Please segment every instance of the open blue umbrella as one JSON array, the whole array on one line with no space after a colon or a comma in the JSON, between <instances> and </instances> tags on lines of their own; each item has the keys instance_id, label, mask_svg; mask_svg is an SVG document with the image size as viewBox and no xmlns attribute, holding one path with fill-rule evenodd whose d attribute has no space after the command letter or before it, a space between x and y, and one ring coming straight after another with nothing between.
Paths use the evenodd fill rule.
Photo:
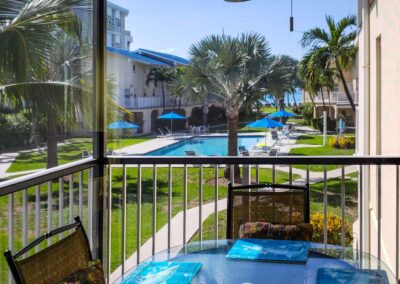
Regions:
<instances>
[{"instance_id":1,"label":"open blue umbrella","mask_svg":"<svg viewBox=\"0 0 400 284\"><path fill-rule=\"evenodd\" d=\"M247 125L248 127L257 128L265 128L266 133L265 134L267 134L267 129L280 127L284 127L285 125L281 123L274 120L270 119L267 117L264 118L260 120L258 120ZM265 136L265 145L266 143L266 135Z\"/></svg>"},{"instance_id":2,"label":"open blue umbrella","mask_svg":"<svg viewBox=\"0 0 400 284\"><path fill-rule=\"evenodd\" d=\"M298 115L290 112L288 112L284 110L280 110L280 111L274 113L268 116L271 117L293 117Z\"/></svg>"},{"instance_id":3,"label":"open blue umbrella","mask_svg":"<svg viewBox=\"0 0 400 284\"><path fill-rule=\"evenodd\" d=\"M124 121L117 121L108 125L108 128L111 129L132 129L139 128L139 126L133 123L131 123Z\"/></svg>"},{"instance_id":4,"label":"open blue umbrella","mask_svg":"<svg viewBox=\"0 0 400 284\"><path fill-rule=\"evenodd\" d=\"M165 114L164 114L158 117L158 119L167 119L171 121L170 124L171 122L171 134L172 132L172 124L173 120L183 120L187 118L183 116L175 113L174 112L170 112Z\"/></svg>"}]
</instances>

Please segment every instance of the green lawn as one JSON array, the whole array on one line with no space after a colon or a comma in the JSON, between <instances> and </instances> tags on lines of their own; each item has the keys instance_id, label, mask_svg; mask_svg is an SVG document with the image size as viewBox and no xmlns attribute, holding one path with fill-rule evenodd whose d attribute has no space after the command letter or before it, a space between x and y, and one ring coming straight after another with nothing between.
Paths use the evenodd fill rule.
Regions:
<instances>
[{"instance_id":1,"label":"green lawn","mask_svg":"<svg viewBox=\"0 0 400 284\"><path fill-rule=\"evenodd\" d=\"M314 147L307 147L297 148L291 149L289 155L292 156L350 156L354 154L355 150L353 149L339 149L333 148L327 145L328 146ZM301 135L296 142L297 144L322 145L323 139L322 135ZM309 170L319 172L324 171L324 165L311 165ZM340 167L340 165L328 165L327 168L328 172L330 170L336 169ZM294 165L295 169L296 168L305 170L307 166L305 165Z\"/></svg>"},{"instance_id":2,"label":"green lawn","mask_svg":"<svg viewBox=\"0 0 400 284\"><path fill-rule=\"evenodd\" d=\"M87 149L88 151L92 151L92 144L91 139L86 138L86 139L80 138L82 139L70 139L65 141L65 144L58 147L58 161L60 165L69 163L78 160L82 158L82 150ZM46 168L47 157L46 153L32 152L26 153L20 153L12 164L7 171L8 173ZM132 138L128 139L122 139L118 141L112 141L107 143L107 149L117 149L136 144L144 142L149 140L152 138Z\"/></svg>"},{"instance_id":3,"label":"green lawn","mask_svg":"<svg viewBox=\"0 0 400 284\"><path fill-rule=\"evenodd\" d=\"M120 265L121 251L121 213L120 207L121 197L121 178L122 172L119 168L113 171L113 184L112 239L118 240L112 243L112 268L116 268ZM137 186L136 182L137 174L135 169L130 169L127 174L128 181L127 188L128 199L127 214L129 218L127 225L127 235L129 238L127 245L127 255L131 255L136 249L136 190ZM143 168L142 173L143 200L142 209L142 244L151 237L152 231L152 169L148 168ZM159 229L167 223L168 185L168 168L159 168L157 172L158 179L157 200L157 229ZM173 168L172 183L172 214L173 216L183 210L183 168ZM198 168L188 168L188 208L198 206L199 198L199 181ZM203 183L203 203L214 201L214 167L210 168L204 168ZM260 182L265 183L272 182L272 171L268 169L259 170ZM276 183L282 183L288 180L288 174L277 170L276 175ZM219 185L219 198L225 198L227 195L227 187L223 185ZM219 177L222 178L223 174L223 169L219 169ZM253 167L251 176L255 177L256 171ZM294 180L300 177L297 175L293 175Z\"/></svg>"}]
</instances>

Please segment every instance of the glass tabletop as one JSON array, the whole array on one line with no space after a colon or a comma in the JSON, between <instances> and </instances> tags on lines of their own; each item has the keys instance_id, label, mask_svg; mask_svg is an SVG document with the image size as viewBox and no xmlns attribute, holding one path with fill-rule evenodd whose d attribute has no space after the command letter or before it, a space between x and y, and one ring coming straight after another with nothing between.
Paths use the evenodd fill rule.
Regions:
<instances>
[{"instance_id":1,"label":"glass tabletop","mask_svg":"<svg viewBox=\"0 0 400 284\"><path fill-rule=\"evenodd\" d=\"M227 283L238 284L246 283L250 284L263 283L317 283L317 271L321 268L353 270L358 269L373 270L377 270L382 272L387 275L388 283L397 283L394 275L384 263L371 255L346 247L319 244L315 243L311 243L311 249L307 262L302 264L265 262L244 260L231 260L226 258L226 255L236 241L232 240L219 240L217 241L209 241L197 242L175 247L157 254L146 260L144 263L154 261L159 262L163 262L167 261L201 263L202 267L191 283L195 284L200 283ZM136 283L128 276L133 273L136 268L132 268L114 283L119 284L127 284Z\"/></svg>"}]
</instances>

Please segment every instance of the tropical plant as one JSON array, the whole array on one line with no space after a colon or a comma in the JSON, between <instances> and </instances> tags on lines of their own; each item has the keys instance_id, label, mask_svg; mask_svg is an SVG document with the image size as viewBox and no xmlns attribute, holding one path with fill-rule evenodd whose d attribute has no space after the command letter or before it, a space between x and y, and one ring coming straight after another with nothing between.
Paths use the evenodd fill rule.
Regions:
<instances>
[{"instance_id":1,"label":"tropical plant","mask_svg":"<svg viewBox=\"0 0 400 284\"><path fill-rule=\"evenodd\" d=\"M188 67L183 77L184 85L188 95L197 97L201 102L211 96L224 103L226 112L228 127L228 155L233 156L237 156L237 131L240 109L247 102L258 99L268 90L268 86L271 82L271 78L282 79L286 76L286 72L280 72L284 68L280 57L272 57L269 46L264 37L256 33L243 33L237 37L233 37L226 35L212 35L205 38L191 47L190 51L191 63ZM225 176L229 176L230 167L226 167ZM239 175L239 171L235 170L236 176Z\"/></svg>"},{"instance_id":2,"label":"tropical plant","mask_svg":"<svg viewBox=\"0 0 400 284\"><path fill-rule=\"evenodd\" d=\"M159 83L161 85L163 101L163 110L165 113L166 105L165 90L167 85L173 80L173 74L171 70L169 68L165 67L160 67L158 68L152 68L148 74L146 80L146 84L148 87L150 82L153 82L155 87L157 88Z\"/></svg>"},{"instance_id":3,"label":"tropical plant","mask_svg":"<svg viewBox=\"0 0 400 284\"><path fill-rule=\"evenodd\" d=\"M85 77L84 73L86 70L82 64L86 56L82 42L83 27L81 18L88 18L91 7L89 2L78 0L6 0L0 2L0 96L1 102L10 106L15 110L30 109L33 113L44 116L47 129L47 167L57 166L57 134L62 127L84 113L84 104L90 100L84 99L85 89L81 87ZM56 48L62 40L62 49ZM70 66L70 71L66 72L68 66ZM63 53L57 52L63 49Z\"/></svg>"},{"instance_id":4,"label":"tropical plant","mask_svg":"<svg viewBox=\"0 0 400 284\"><path fill-rule=\"evenodd\" d=\"M321 28L314 28L304 33L301 42L303 47L311 47L309 56L316 58L325 60L325 68L329 68L331 64L333 64L344 87L345 93L353 111L355 111L355 105L345 78L344 73L346 70L350 70L354 65L357 53L357 48L355 43L357 32L354 28L357 24L357 20L355 16L347 16L336 23L332 17L326 15L326 22L328 26L328 31Z\"/></svg>"},{"instance_id":5,"label":"tropical plant","mask_svg":"<svg viewBox=\"0 0 400 284\"><path fill-rule=\"evenodd\" d=\"M351 224L346 220L342 221L341 217L334 214L328 213L327 220L327 231L328 237L327 235L328 244L337 245L341 245L342 229L343 222L344 224L345 234L344 238L346 246L351 246L352 242L354 238L352 234ZM316 213L311 215L310 223L312 224L313 228L313 241L319 243L324 243L324 215L320 213Z\"/></svg>"}]
</instances>

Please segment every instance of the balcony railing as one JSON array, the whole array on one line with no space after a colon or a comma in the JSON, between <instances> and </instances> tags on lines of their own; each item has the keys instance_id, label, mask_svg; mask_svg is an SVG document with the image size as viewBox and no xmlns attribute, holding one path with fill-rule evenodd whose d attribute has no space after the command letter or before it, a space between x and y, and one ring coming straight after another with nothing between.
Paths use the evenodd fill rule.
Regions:
<instances>
[{"instance_id":1,"label":"balcony railing","mask_svg":"<svg viewBox=\"0 0 400 284\"><path fill-rule=\"evenodd\" d=\"M326 106L327 105L349 105L349 102L345 92L331 92L328 96L328 93L324 93L324 98ZM323 99L321 94L317 94L319 95L314 96L314 102L317 103L323 103ZM355 103L359 102L356 95L357 94L352 92L351 95Z\"/></svg>"},{"instance_id":2,"label":"balcony railing","mask_svg":"<svg viewBox=\"0 0 400 284\"><path fill-rule=\"evenodd\" d=\"M93 250L102 250L104 266L110 283L138 263L158 252L195 239L200 240L224 238L227 182L240 183L258 182L267 183L310 184L312 205L312 213L319 212L323 216L320 242L327 245L333 242L328 224L329 213L334 213L340 217L341 231L338 245L351 245L361 250L369 252L370 243L376 240L376 247L371 253L384 260L389 261L382 252L382 222L395 219L396 230L392 238L397 257L389 262L393 271L399 277L399 175L400 157L108 157L104 162L106 176L103 181L94 178L94 173L99 165L98 161L88 160L9 181L0 184L0 201L2 216L8 216L7 220L3 218L0 224L0 231L9 238L0 243L0 249L18 249L42 233L60 225L71 222L73 215L81 215ZM365 214L369 207L367 201L370 190L363 181L365 176L376 172L377 212L376 227L377 237L373 240L366 225L370 214ZM393 171L397 182L390 189L395 200L395 216L383 215L382 184L382 171ZM9 277L5 262L0 260L0 282L5 283ZM234 166L230 167L228 180L223 177L226 164L239 166L241 179L236 176ZM352 223L353 239L349 241L347 233L348 223ZM106 185L104 195L99 190L104 181ZM106 224L103 231L99 224Z\"/></svg>"},{"instance_id":3,"label":"balcony railing","mask_svg":"<svg viewBox=\"0 0 400 284\"><path fill-rule=\"evenodd\" d=\"M136 97L138 98L125 99L125 108L130 108L139 109L157 107L161 107L162 105L162 98L160 97Z\"/></svg>"}]
</instances>

